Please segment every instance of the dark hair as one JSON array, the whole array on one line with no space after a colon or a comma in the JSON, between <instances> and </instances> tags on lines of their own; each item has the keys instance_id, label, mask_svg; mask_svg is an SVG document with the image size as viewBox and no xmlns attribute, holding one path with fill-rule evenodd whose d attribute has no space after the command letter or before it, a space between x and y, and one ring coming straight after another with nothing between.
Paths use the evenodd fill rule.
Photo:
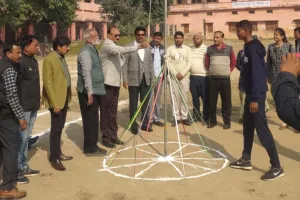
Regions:
<instances>
[{"instance_id":1,"label":"dark hair","mask_svg":"<svg viewBox=\"0 0 300 200\"><path fill-rule=\"evenodd\" d=\"M294 30L294 32L296 32L300 33L300 27L296 27Z\"/></svg>"},{"instance_id":2,"label":"dark hair","mask_svg":"<svg viewBox=\"0 0 300 200\"><path fill-rule=\"evenodd\" d=\"M236 24L236 29L242 29L247 31L251 33L252 33L252 25L250 21L248 20L243 20L239 22Z\"/></svg>"},{"instance_id":3,"label":"dark hair","mask_svg":"<svg viewBox=\"0 0 300 200\"><path fill-rule=\"evenodd\" d=\"M142 31L145 33L146 33L146 28L144 27L136 27L135 32L134 32L136 36L137 32Z\"/></svg>"},{"instance_id":4,"label":"dark hair","mask_svg":"<svg viewBox=\"0 0 300 200\"><path fill-rule=\"evenodd\" d=\"M20 43L22 50L26 49L24 48L30 45L33 41L33 40L37 40L37 38L33 35L29 35L27 34L21 37L23 38L20 39Z\"/></svg>"},{"instance_id":5,"label":"dark hair","mask_svg":"<svg viewBox=\"0 0 300 200\"><path fill-rule=\"evenodd\" d=\"M155 32L153 36L154 38L155 36L163 38L163 34L160 32Z\"/></svg>"},{"instance_id":6,"label":"dark hair","mask_svg":"<svg viewBox=\"0 0 300 200\"><path fill-rule=\"evenodd\" d=\"M184 39L184 35L182 31L177 31L176 33L175 31L174 38L178 36L182 36Z\"/></svg>"},{"instance_id":7,"label":"dark hair","mask_svg":"<svg viewBox=\"0 0 300 200\"><path fill-rule=\"evenodd\" d=\"M67 45L68 47L71 43L70 39L68 37L64 36L60 36L56 37L53 41L53 49L56 50L57 50L58 46L61 47Z\"/></svg>"},{"instance_id":8,"label":"dark hair","mask_svg":"<svg viewBox=\"0 0 300 200\"><path fill-rule=\"evenodd\" d=\"M107 31L107 34L111 34L112 29L118 29L116 25L113 25L109 27Z\"/></svg>"},{"instance_id":9,"label":"dark hair","mask_svg":"<svg viewBox=\"0 0 300 200\"><path fill-rule=\"evenodd\" d=\"M221 36L223 39L225 36L225 34L221 31L215 31L214 34L218 33L222 35Z\"/></svg>"},{"instance_id":10,"label":"dark hair","mask_svg":"<svg viewBox=\"0 0 300 200\"><path fill-rule=\"evenodd\" d=\"M274 33L277 32L283 37L283 41L284 43L288 43L288 41L285 31L281 28L276 28L274 31Z\"/></svg>"},{"instance_id":11,"label":"dark hair","mask_svg":"<svg viewBox=\"0 0 300 200\"><path fill-rule=\"evenodd\" d=\"M17 47L15 46L19 47L21 45L19 43L15 41L10 41L12 42L6 42L8 43L4 44L3 49L3 53L5 56L7 52L12 52L13 47Z\"/></svg>"}]
</instances>

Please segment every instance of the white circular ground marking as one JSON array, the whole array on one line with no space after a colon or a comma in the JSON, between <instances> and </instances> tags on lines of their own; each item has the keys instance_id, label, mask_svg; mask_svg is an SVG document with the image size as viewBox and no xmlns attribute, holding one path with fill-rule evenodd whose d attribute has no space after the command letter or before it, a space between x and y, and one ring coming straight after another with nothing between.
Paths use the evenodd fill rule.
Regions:
<instances>
[{"instance_id":1,"label":"white circular ground marking","mask_svg":"<svg viewBox=\"0 0 300 200\"><path fill-rule=\"evenodd\" d=\"M173 181L177 180L197 178L218 172L226 167L228 163L227 156L217 150L201 145L190 143L181 143L180 148L172 152L167 152L169 153L166 158L158 153L149 150L150 148L154 150L159 144L161 148L164 142L151 142L149 143L139 144L135 146L130 146L120 150L118 154L114 153L107 156L103 161L103 168L98 171L106 171L116 176L131 179L161 181ZM180 146L178 142L168 142L168 145ZM157 167L153 174L147 173L155 167ZM138 154L143 154L143 157L137 157ZM169 171L172 171L172 168L174 173L170 174ZM135 151L134 155L131 153ZM165 175L167 172L169 175Z\"/></svg>"}]
</instances>

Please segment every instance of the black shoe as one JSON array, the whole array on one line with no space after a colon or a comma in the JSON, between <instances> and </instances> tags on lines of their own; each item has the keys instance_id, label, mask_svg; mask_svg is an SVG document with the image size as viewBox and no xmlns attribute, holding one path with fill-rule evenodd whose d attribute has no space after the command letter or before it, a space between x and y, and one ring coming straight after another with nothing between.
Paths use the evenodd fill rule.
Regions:
<instances>
[{"instance_id":1,"label":"black shoe","mask_svg":"<svg viewBox=\"0 0 300 200\"><path fill-rule=\"evenodd\" d=\"M283 177L285 174L283 168L270 167L272 168L262 176L261 179L265 181L269 181L274 180L278 178Z\"/></svg>"},{"instance_id":2,"label":"black shoe","mask_svg":"<svg viewBox=\"0 0 300 200\"><path fill-rule=\"evenodd\" d=\"M22 174L23 173L18 173L17 179L17 183L20 184L25 184L29 183L29 179Z\"/></svg>"},{"instance_id":3,"label":"black shoe","mask_svg":"<svg viewBox=\"0 0 300 200\"><path fill-rule=\"evenodd\" d=\"M39 136L33 136L35 137L30 137L29 140L28 145L28 149L32 148L35 144L36 145L39 139Z\"/></svg>"},{"instance_id":4,"label":"black shoe","mask_svg":"<svg viewBox=\"0 0 300 200\"><path fill-rule=\"evenodd\" d=\"M207 128L212 128L218 125L217 124L217 123L209 123L207 126Z\"/></svg>"},{"instance_id":5,"label":"black shoe","mask_svg":"<svg viewBox=\"0 0 300 200\"><path fill-rule=\"evenodd\" d=\"M102 145L108 148L115 148L116 146L114 143L110 142L102 142Z\"/></svg>"},{"instance_id":6,"label":"black shoe","mask_svg":"<svg viewBox=\"0 0 300 200\"><path fill-rule=\"evenodd\" d=\"M71 160L74 158L71 156L65 156L65 155L61 153L60 158L58 158L62 161L66 161Z\"/></svg>"},{"instance_id":7,"label":"black shoe","mask_svg":"<svg viewBox=\"0 0 300 200\"><path fill-rule=\"evenodd\" d=\"M174 120L171 125L173 128L174 126L175 128L176 124L175 120ZM177 120L177 124L180 124L180 120Z\"/></svg>"},{"instance_id":8,"label":"black shoe","mask_svg":"<svg viewBox=\"0 0 300 200\"><path fill-rule=\"evenodd\" d=\"M229 164L229 165L231 168L240 169L248 170L252 170L252 167L250 159L249 161L244 161L241 157L240 159L234 162Z\"/></svg>"},{"instance_id":9,"label":"black shoe","mask_svg":"<svg viewBox=\"0 0 300 200\"><path fill-rule=\"evenodd\" d=\"M111 143L118 145L122 145L126 144L122 141L118 139L116 140L111 140Z\"/></svg>"},{"instance_id":10,"label":"black shoe","mask_svg":"<svg viewBox=\"0 0 300 200\"><path fill-rule=\"evenodd\" d=\"M224 129L230 129L231 125L230 127L230 124L225 124L223 128Z\"/></svg>"},{"instance_id":11,"label":"black shoe","mask_svg":"<svg viewBox=\"0 0 300 200\"><path fill-rule=\"evenodd\" d=\"M137 129L131 129L131 132L135 135L137 135L139 132L139 130Z\"/></svg>"},{"instance_id":12,"label":"black shoe","mask_svg":"<svg viewBox=\"0 0 300 200\"><path fill-rule=\"evenodd\" d=\"M186 126L191 126L191 122L190 124L189 120L185 119L187 120L183 120L182 123L183 124Z\"/></svg>"},{"instance_id":13,"label":"black shoe","mask_svg":"<svg viewBox=\"0 0 300 200\"><path fill-rule=\"evenodd\" d=\"M159 121L155 122L157 121L153 121L153 124L160 127L164 127L164 123L163 123Z\"/></svg>"},{"instance_id":14,"label":"black shoe","mask_svg":"<svg viewBox=\"0 0 300 200\"><path fill-rule=\"evenodd\" d=\"M39 175L40 173L40 171L39 170L35 170L28 168L26 169L21 171L22 174L27 177Z\"/></svg>"},{"instance_id":15,"label":"black shoe","mask_svg":"<svg viewBox=\"0 0 300 200\"><path fill-rule=\"evenodd\" d=\"M85 152L85 155L89 157L94 156L104 156L108 153L107 152L106 150L101 148L97 148L97 150L93 152Z\"/></svg>"},{"instance_id":16,"label":"black shoe","mask_svg":"<svg viewBox=\"0 0 300 200\"><path fill-rule=\"evenodd\" d=\"M147 131L147 127L141 127L141 130L148 132L153 132L153 130L150 126Z\"/></svg>"}]
</instances>

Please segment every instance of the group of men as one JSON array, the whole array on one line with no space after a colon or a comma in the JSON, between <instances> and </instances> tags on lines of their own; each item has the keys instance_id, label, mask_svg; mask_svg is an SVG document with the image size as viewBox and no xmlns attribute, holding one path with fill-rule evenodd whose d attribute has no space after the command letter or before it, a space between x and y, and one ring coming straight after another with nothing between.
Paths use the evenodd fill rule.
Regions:
<instances>
[{"instance_id":1,"label":"group of men","mask_svg":"<svg viewBox=\"0 0 300 200\"><path fill-rule=\"evenodd\" d=\"M184 34L179 31L174 34L175 45L170 46L165 57L164 47L161 43L163 37L160 32L156 32L150 45L145 39L146 31L145 27L136 27L135 32L135 41L124 47L116 45L120 38L120 30L115 26L108 28L108 37L102 46L100 55L95 46L100 43L97 31L90 29L85 31L83 35L85 42L78 56L78 73L77 90L83 124L84 139L83 146L83 151L86 156L102 156L107 154L106 150L101 148L97 145L99 132L99 108L100 110L100 131L102 135L102 144L110 149L125 143L118 138L117 112L119 93L121 85L129 91L129 105L132 134L139 134L139 128L135 120L139 96L144 103L142 107L142 123L140 129L144 131L153 132L151 125L164 126L160 119L160 99L162 87L158 83L154 87L154 94L156 101L152 103L149 93L152 84L159 78L166 81L163 77L162 67L165 63L169 70L171 90L174 108L173 114L174 118L173 126L179 123L189 126L187 101L187 92L191 91L193 99L193 119L205 121L210 129L216 125L216 110L218 94L221 93L222 105L222 113L225 129L230 128L231 98L230 74L236 65L236 61L232 47L223 43L224 35L221 31L214 32L214 45L208 47L202 43L202 34L196 34L193 38L194 46L190 48L183 44ZM3 56L0 61L0 138L1 162L3 166L3 183L0 190L0 199L23 198L27 192L16 190L16 183L28 183L26 176L38 175L40 171L29 168L27 160L28 143L40 104L40 81L38 64L34 57L38 50L38 41L33 35L25 35L21 40L21 44L13 43L5 44L3 48ZM252 38L252 25L247 19L236 24L238 39L245 41L244 52L244 75L242 81L246 95L243 125L244 147L241 159L230 164L232 168L252 170L250 159L255 128L261 142L266 149L270 158L271 168L261 179L266 180L271 180L284 176L284 171L280 164L273 137L268 127L265 110L265 101L267 89L266 76L264 57L266 53L265 48L260 41ZM60 141L72 95L71 86L71 78L65 56L69 50L71 42L69 38L60 35L53 42L53 51L44 59L42 75L43 81L42 102L49 110L51 115L50 148L49 161L54 169L62 171L67 170L61 161L73 160L73 156L67 156L62 153ZM296 77L300 72L300 63L294 54L284 58L283 71L272 89L279 117L294 128L299 130L299 88ZM200 113L199 96L203 102L203 114ZM297 28L295 35L300 41L300 32ZM286 98L294 100L286 102ZM296 48L300 50L298 42ZM152 109L146 107L151 104ZM153 110L153 114L148 111Z\"/></svg>"}]
</instances>

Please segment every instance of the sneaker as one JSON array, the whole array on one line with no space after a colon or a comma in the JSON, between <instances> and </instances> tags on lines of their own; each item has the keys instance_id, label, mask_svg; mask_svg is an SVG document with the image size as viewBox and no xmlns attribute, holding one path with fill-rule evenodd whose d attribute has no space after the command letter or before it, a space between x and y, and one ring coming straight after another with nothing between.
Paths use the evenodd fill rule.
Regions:
<instances>
[{"instance_id":1,"label":"sneaker","mask_svg":"<svg viewBox=\"0 0 300 200\"><path fill-rule=\"evenodd\" d=\"M26 169L22 171L23 175L27 177L39 175L40 173L40 171L38 170L34 170L29 168L27 169Z\"/></svg>"},{"instance_id":2,"label":"sneaker","mask_svg":"<svg viewBox=\"0 0 300 200\"><path fill-rule=\"evenodd\" d=\"M32 148L35 144L36 145L39 139L39 136L33 136L35 137L30 137L28 144L28 149Z\"/></svg>"},{"instance_id":3,"label":"sneaker","mask_svg":"<svg viewBox=\"0 0 300 200\"><path fill-rule=\"evenodd\" d=\"M20 184L25 184L29 183L29 179L22 174L23 173L18 173L17 179L17 183Z\"/></svg>"},{"instance_id":4,"label":"sneaker","mask_svg":"<svg viewBox=\"0 0 300 200\"><path fill-rule=\"evenodd\" d=\"M281 169L275 167L271 167L271 169L262 176L261 179L265 181L269 181L274 180L278 178L283 177L285 174L283 168L279 168Z\"/></svg>"},{"instance_id":5,"label":"sneaker","mask_svg":"<svg viewBox=\"0 0 300 200\"><path fill-rule=\"evenodd\" d=\"M244 161L242 158L234 162L229 164L229 165L231 168L240 169L248 170L252 170L252 167L250 159L249 161Z\"/></svg>"}]
</instances>

